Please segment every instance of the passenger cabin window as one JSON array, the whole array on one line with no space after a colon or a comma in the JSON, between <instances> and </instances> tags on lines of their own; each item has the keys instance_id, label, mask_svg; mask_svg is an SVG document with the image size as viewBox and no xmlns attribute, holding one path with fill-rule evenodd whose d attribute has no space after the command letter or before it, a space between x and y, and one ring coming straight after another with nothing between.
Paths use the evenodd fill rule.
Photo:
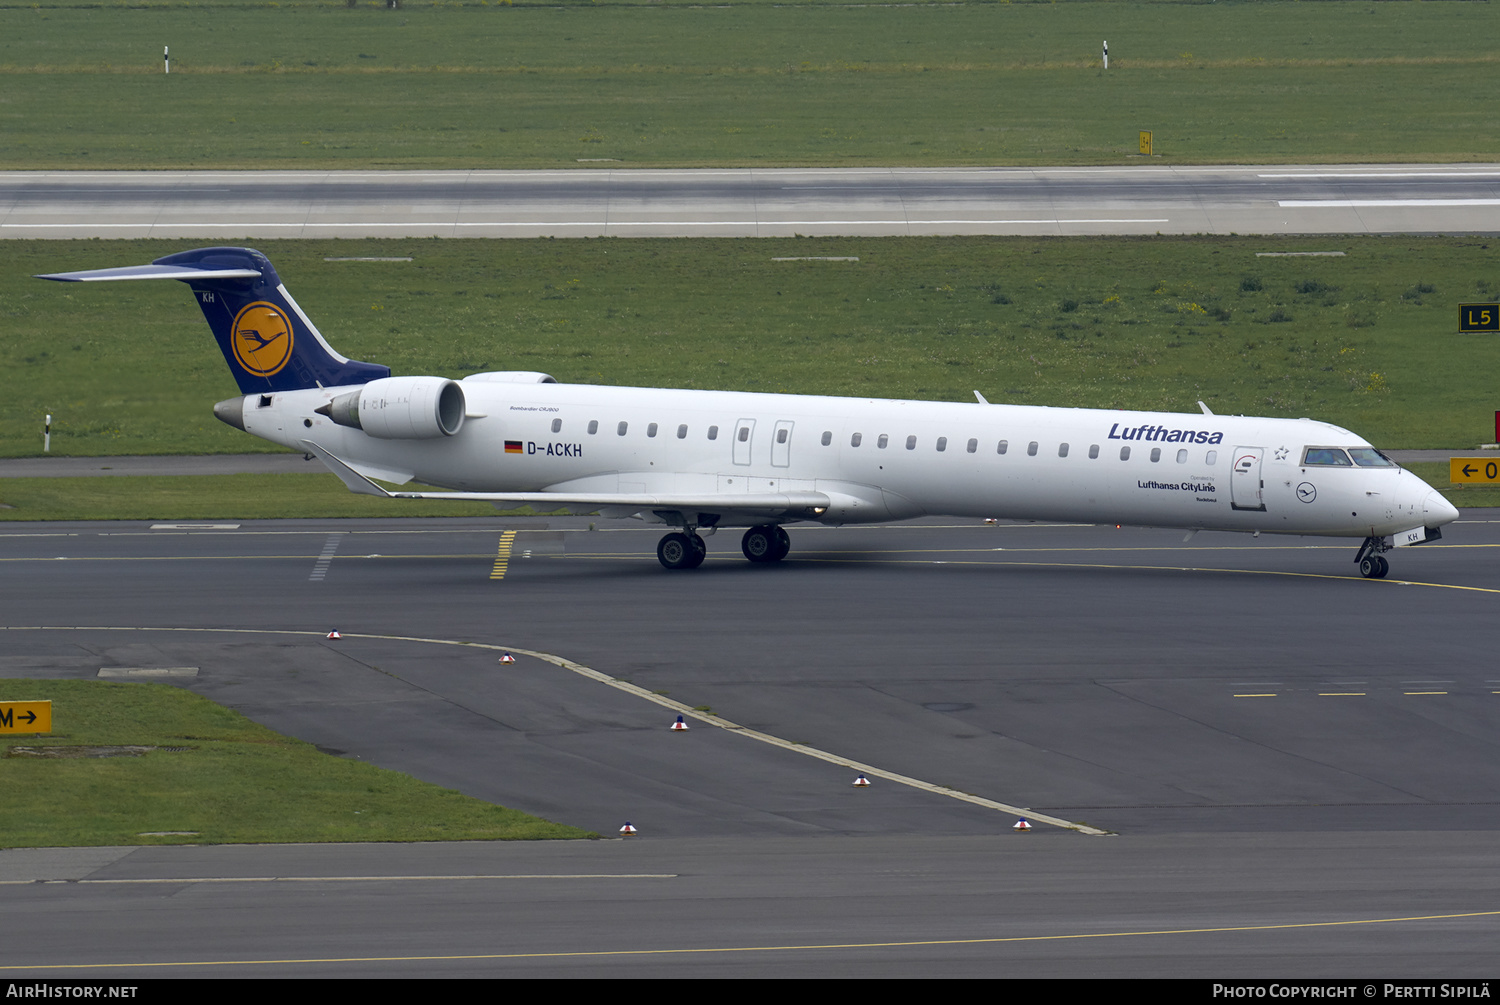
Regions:
<instances>
[{"instance_id":1,"label":"passenger cabin window","mask_svg":"<svg viewBox=\"0 0 1500 1005\"><path fill-rule=\"evenodd\" d=\"M688 426L685 424L680 424L677 431L677 438L682 439L686 439L688 432Z\"/></svg>"},{"instance_id":2,"label":"passenger cabin window","mask_svg":"<svg viewBox=\"0 0 1500 1005\"><path fill-rule=\"evenodd\" d=\"M1399 467L1396 463L1378 450L1373 448L1349 448L1348 452L1358 467Z\"/></svg>"},{"instance_id":3,"label":"passenger cabin window","mask_svg":"<svg viewBox=\"0 0 1500 1005\"><path fill-rule=\"evenodd\" d=\"M887 447L889 440L888 434L882 434L878 437L877 446L880 449L884 449Z\"/></svg>"},{"instance_id":4,"label":"passenger cabin window","mask_svg":"<svg viewBox=\"0 0 1500 1005\"><path fill-rule=\"evenodd\" d=\"M906 449L910 450L914 450L916 446L917 438L915 435L909 435L906 440Z\"/></svg>"},{"instance_id":5,"label":"passenger cabin window","mask_svg":"<svg viewBox=\"0 0 1500 1005\"><path fill-rule=\"evenodd\" d=\"M1308 447L1305 451L1302 465L1311 466L1335 466L1348 467L1353 465L1349 457L1342 449L1332 448Z\"/></svg>"},{"instance_id":6,"label":"passenger cabin window","mask_svg":"<svg viewBox=\"0 0 1500 1005\"><path fill-rule=\"evenodd\" d=\"M597 434L599 424L597 420L590 420L587 427L587 431L589 435L593 435Z\"/></svg>"},{"instance_id":7,"label":"passenger cabin window","mask_svg":"<svg viewBox=\"0 0 1500 1005\"><path fill-rule=\"evenodd\" d=\"M998 442L997 449L997 454L1002 455L1006 454L1008 449L1008 440L1003 439Z\"/></svg>"},{"instance_id":8,"label":"passenger cabin window","mask_svg":"<svg viewBox=\"0 0 1500 1005\"><path fill-rule=\"evenodd\" d=\"M784 428L777 431L777 444L786 444L788 437L788 430Z\"/></svg>"},{"instance_id":9,"label":"passenger cabin window","mask_svg":"<svg viewBox=\"0 0 1500 1005\"><path fill-rule=\"evenodd\" d=\"M1185 449L1179 449L1176 456L1177 463L1181 464L1186 463L1188 456L1188 451Z\"/></svg>"},{"instance_id":10,"label":"passenger cabin window","mask_svg":"<svg viewBox=\"0 0 1500 1005\"><path fill-rule=\"evenodd\" d=\"M821 438L821 444L826 447L830 445L832 440L832 431L824 431Z\"/></svg>"},{"instance_id":11,"label":"passenger cabin window","mask_svg":"<svg viewBox=\"0 0 1500 1005\"><path fill-rule=\"evenodd\" d=\"M626 435L628 427L628 422L624 421L618 422L617 434L622 437Z\"/></svg>"},{"instance_id":12,"label":"passenger cabin window","mask_svg":"<svg viewBox=\"0 0 1500 1005\"><path fill-rule=\"evenodd\" d=\"M940 452L945 452L947 443L947 437L939 437L936 442L936 449Z\"/></svg>"},{"instance_id":13,"label":"passenger cabin window","mask_svg":"<svg viewBox=\"0 0 1500 1005\"><path fill-rule=\"evenodd\" d=\"M1122 446L1120 452L1120 460L1126 461L1130 458L1131 452L1131 448L1128 446Z\"/></svg>"},{"instance_id":14,"label":"passenger cabin window","mask_svg":"<svg viewBox=\"0 0 1500 1005\"><path fill-rule=\"evenodd\" d=\"M1028 456L1037 456L1039 445L1037 441L1031 441L1028 445L1027 452Z\"/></svg>"},{"instance_id":15,"label":"passenger cabin window","mask_svg":"<svg viewBox=\"0 0 1500 1005\"><path fill-rule=\"evenodd\" d=\"M747 442L750 436L751 430L749 426L742 426L738 431L738 440L741 442Z\"/></svg>"},{"instance_id":16,"label":"passenger cabin window","mask_svg":"<svg viewBox=\"0 0 1500 1005\"><path fill-rule=\"evenodd\" d=\"M859 447L862 440L862 434L859 432L854 432L851 437L851 447Z\"/></svg>"},{"instance_id":17,"label":"passenger cabin window","mask_svg":"<svg viewBox=\"0 0 1500 1005\"><path fill-rule=\"evenodd\" d=\"M1061 443L1058 452L1058 456L1064 458L1068 456L1069 448L1069 443Z\"/></svg>"},{"instance_id":18,"label":"passenger cabin window","mask_svg":"<svg viewBox=\"0 0 1500 1005\"><path fill-rule=\"evenodd\" d=\"M560 432L562 425L562 420L559 418L554 418L551 425L551 430L553 434Z\"/></svg>"},{"instance_id":19,"label":"passenger cabin window","mask_svg":"<svg viewBox=\"0 0 1500 1005\"><path fill-rule=\"evenodd\" d=\"M1216 462L1217 456L1217 452L1212 450L1207 452L1205 459L1205 464L1212 467Z\"/></svg>"},{"instance_id":20,"label":"passenger cabin window","mask_svg":"<svg viewBox=\"0 0 1500 1005\"><path fill-rule=\"evenodd\" d=\"M1090 446L1088 457L1091 459L1097 459L1100 454L1100 448L1098 444L1094 444Z\"/></svg>"},{"instance_id":21,"label":"passenger cabin window","mask_svg":"<svg viewBox=\"0 0 1500 1005\"><path fill-rule=\"evenodd\" d=\"M647 425L647 434L649 438L653 438L657 435L658 427L658 423L653 422Z\"/></svg>"},{"instance_id":22,"label":"passenger cabin window","mask_svg":"<svg viewBox=\"0 0 1500 1005\"><path fill-rule=\"evenodd\" d=\"M972 454L977 452L977 448L978 442L977 438L970 438L967 443L967 452Z\"/></svg>"},{"instance_id":23,"label":"passenger cabin window","mask_svg":"<svg viewBox=\"0 0 1500 1005\"><path fill-rule=\"evenodd\" d=\"M712 441L717 439L719 428L717 425L712 425L708 428L707 438Z\"/></svg>"},{"instance_id":24,"label":"passenger cabin window","mask_svg":"<svg viewBox=\"0 0 1500 1005\"><path fill-rule=\"evenodd\" d=\"M1152 463L1156 463L1160 461L1161 455L1161 449L1157 447L1151 449L1150 459Z\"/></svg>"}]
</instances>

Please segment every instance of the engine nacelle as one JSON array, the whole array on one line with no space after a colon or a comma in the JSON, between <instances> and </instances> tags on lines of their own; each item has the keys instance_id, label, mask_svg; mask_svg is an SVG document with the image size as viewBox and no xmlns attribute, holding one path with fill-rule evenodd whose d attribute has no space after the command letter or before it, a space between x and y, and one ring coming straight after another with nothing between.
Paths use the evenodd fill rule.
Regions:
<instances>
[{"instance_id":1,"label":"engine nacelle","mask_svg":"<svg viewBox=\"0 0 1500 1005\"><path fill-rule=\"evenodd\" d=\"M383 439L419 439L456 435L463 426L466 404L463 390L457 382L446 378L416 376L378 379L334 398L316 411L340 425L361 429L370 436Z\"/></svg>"}]
</instances>

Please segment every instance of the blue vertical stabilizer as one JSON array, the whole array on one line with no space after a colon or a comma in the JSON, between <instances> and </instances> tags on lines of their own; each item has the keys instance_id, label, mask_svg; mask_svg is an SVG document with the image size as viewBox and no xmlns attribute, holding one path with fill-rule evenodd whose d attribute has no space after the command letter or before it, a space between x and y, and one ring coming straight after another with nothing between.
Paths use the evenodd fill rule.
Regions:
<instances>
[{"instance_id":1,"label":"blue vertical stabilizer","mask_svg":"<svg viewBox=\"0 0 1500 1005\"><path fill-rule=\"evenodd\" d=\"M184 252L155 260L152 265L47 275L38 278L66 281L93 281L175 279L186 282L193 291L243 395L325 386L354 385L390 376L389 367L350 360L333 350L281 283L272 263L257 250L238 248L207 248Z\"/></svg>"}]
</instances>

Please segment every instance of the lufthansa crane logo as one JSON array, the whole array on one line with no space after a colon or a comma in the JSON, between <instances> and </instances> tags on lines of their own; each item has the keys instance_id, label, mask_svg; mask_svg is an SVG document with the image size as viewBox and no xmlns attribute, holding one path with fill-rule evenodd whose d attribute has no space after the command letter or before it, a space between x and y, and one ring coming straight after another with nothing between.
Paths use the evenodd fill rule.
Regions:
<instances>
[{"instance_id":1,"label":"lufthansa crane logo","mask_svg":"<svg viewBox=\"0 0 1500 1005\"><path fill-rule=\"evenodd\" d=\"M244 307L235 318L231 333L231 342L236 360L246 370L258 376L270 376L280 371L290 359L294 341L291 323L282 308L267 302L257 302Z\"/></svg>"}]
</instances>

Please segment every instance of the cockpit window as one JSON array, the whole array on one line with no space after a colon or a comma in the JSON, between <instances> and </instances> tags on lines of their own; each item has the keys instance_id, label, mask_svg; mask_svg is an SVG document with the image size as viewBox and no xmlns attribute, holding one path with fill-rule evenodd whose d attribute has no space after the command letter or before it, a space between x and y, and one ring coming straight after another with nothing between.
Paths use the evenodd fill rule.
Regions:
<instances>
[{"instance_id":1,"label":"cockpit window","mask_svg":"<svg viewBox=\"0 0 1500 1005\"><path fill-rule=\"evenodd\" d=\"M1396 463L1375 448L1350 448L1349 453L1358 467L1399 467Z\"/></svg>"},{"instance_id":2,"label":"cockpit window","mask_svg":"<svg viewBox=\"0 0 1500 1005\"><path fill-rule=\"evenodd\" d=\"M1352 466L1352 462L1343 449L1327 447L1309 447L1304 451L1303 466L1338 466L1347 467Z\"/></svg>"}]
</instances>

